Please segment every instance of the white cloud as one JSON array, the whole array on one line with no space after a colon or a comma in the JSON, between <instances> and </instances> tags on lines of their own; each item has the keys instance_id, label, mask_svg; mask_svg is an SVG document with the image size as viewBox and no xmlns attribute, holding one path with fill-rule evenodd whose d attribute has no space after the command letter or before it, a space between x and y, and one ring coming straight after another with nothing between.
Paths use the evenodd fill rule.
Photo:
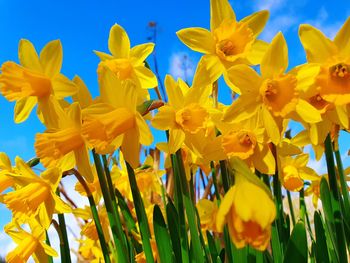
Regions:
<instances>
[{"instance_id":1,"label":"white cloud","mask_svg":"<svg viewBox=\"0 0 350 263\"><path fill-rule=\"evenodd\" d=\"M284 0L267 0L263 1L259 0L255 5L256 10L268 10L271 12L272 12L281 8L286 4L286 1Z\"/></svg>"},{"instance_id":2,"label":"white cloud","mask_svg":"<svg viewBox=\"0 0 350 263\"><path fill-rule=\"evenodd\" d=\"M315 19L307 20L306 23L311 25L319 29L328 37L332 39L333 39L338 31L341 27L344 21L340 21L328 20L329 15L325 7L323 7L325 6L321 7Z\"/></svg>"},{"instance_id":3,"label":"white cloud","mask_svg":"<svg viewBox=\"0 0 350 263\"><path fill-rule=\"evenodd\" d=\"M266 41L271 41L276 34L280 31L284 32L285 33L298 23L298 21L297 17L290 15L285 15L281 16L277 16L268 21L268 22L265 29L264 30L261 35L261 38Z\"/></svg>"},{"instance_id":4,"label":"white cloud","mask_svg":"<svg viewBox=\"0 0 350 263\"><path fill-rule=\"evenodd\" d=\"M187 81L191 80L194 74L195 69L194 64L192 60L187 52L176 52L175 54L174 52L170 58L169 69L170 74L176 79L176 78L180 78L186 81Z\"/></svg>"}]
</instances>

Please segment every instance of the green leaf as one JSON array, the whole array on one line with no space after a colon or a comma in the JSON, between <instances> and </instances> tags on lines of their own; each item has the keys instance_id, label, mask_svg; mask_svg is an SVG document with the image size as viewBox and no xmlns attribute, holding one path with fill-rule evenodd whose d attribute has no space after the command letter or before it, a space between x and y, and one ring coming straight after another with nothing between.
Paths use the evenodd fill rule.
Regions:
<instances>
[{"instance_id":1,"label":"green leaf","mask_svg":"<svg viewBox=\"0 0 350 263\"><path fill-rule=\"evenodd\" d=\"M172 251L171 241L162 213L158 205L154 205L153 216L153 220L154 232L158 250L158 254L160 259L160 262L174 262L174 257Z\"/></svg>"},{"instance_id":2,"label":"green leaf","mask_svg":"<svg viewBox=\"0 0 350 263\"><path fill-rule=\"evenodd\" d=\"M171 200L170 198L166 206L166 212L169 231L173 250L175 257L175 261L178 262L182 262L181 244L180 243L179 224L178 215L175 207Z\"/></svg>"},{"instance_id":3,"label":"green leaf","mask_svg":"<svg viewBox=\"0 0 350 263\"><path fill-rule=\"evenodd\" d=\"M308 262L308 255L307 238L304 223L300 222L298 222L293 229L292 233L287 245L285 255L284 253L284 258L283 262L286 263L294 263L296 262L301 263L305 262L306 263Z\"/></svg>"},{"instance_id":4,"label":"green leaf","mask_svg":"<svg viewBox=\"0 0 350 263\"><path fill-rule=\"evenodd\" d=\"M216 246L215 241L213 237L209 231L207 230L206 232L208 243L210 254L213 262L215 262L218 256L219 256Z\"/></svg>"},{"instance_id":5,"label":"green leaf","mask_svg":"<svg viewBox=\"0 0 350 263\"><path fill-rule=\"evenodd\" d=\"M320 213L316 211L315 210L314 217L314 222L316 238L315 248L316 262L318 263L322 262L323 263L328 263L329 261L328 249L327 244L325 233L325 229L324 229Z\"/></svg>"},{"instance_id":6,"label":"green leaf","mask_svg":"<svg viewBox=\"0 0 350 263\"><path fill-rule=\"evenodd\" d=\"M122 195L118 190L119 189L115 189L115 194L118 200L118 204L121 210L123 216L126 224L128 231L134 230L132 231L138 232L136 225L136 224L130 211L128 206L125 201Z\"/></svg>"}]
</instances>

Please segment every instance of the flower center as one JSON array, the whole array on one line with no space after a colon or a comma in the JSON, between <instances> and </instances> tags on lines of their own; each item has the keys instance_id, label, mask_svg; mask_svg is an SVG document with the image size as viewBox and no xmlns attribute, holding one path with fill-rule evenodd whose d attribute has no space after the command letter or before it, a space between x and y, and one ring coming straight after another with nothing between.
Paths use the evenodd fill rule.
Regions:
<instances>
[{"instance_id":1,"label":"flower center","mask_svg":"<svg viewBox=\"0 0 350 263\"><path fill-rule=\"evenodd\" d=\"M199 104L195 103L191 103L184 108L180 110L176 113L175 119L177 124L181 126L185 131L192 133L196 133L202 128L204 128L206 121L208 118L208 112L202 107Z\"/></svg>"},{"instance_id":2,"label":"flower center","mask_svg":"<svg viewBox=\"0 0 350 263\"><path fill-rule=\"evenodd\" d=\"M279 116L283 117L287 114L294 110L297 102L297 97L298 93L296 90L296 85L297 81L295 77L291 74L287 74L274 79L266 79L263 83L260 88L260 94L264 103L267 107L275 116Z\"/></svg>"},{"instance_id":3,"label":"flower center","mask_svg":"<svg viewBox=\"0 0 350 263\"><path fill-rule=\"evenodd\" d=\"M309 103L322 113L325 113L331 106L331 104L323 99L320 94L316 94L308 99Z\"/></svg>"},{"instance_id":4,"label":"flower center","mask_svg":"<svg viewBox=\"0 0 350 263\"><path fill-rule=\"evenodd\" d=\"M350 74L350 65L348 65L344 63L339 63L329 68L329 72L332 77L339 78L349 78Z\"/></svg>"},{"instance_id":5,"label":"flower center","mask_svg":"<svg viewBox=\"0 0 350 263\"><path fill-rule=\"evenodd\" d=\"M255 147L257 143L255 135L251 132L246 130L240 130L236 131L231 131L227 134L223 136L222 141L222 146L226 155L229 157L233 157L234 156L238 157L242 159L246 159L250 157L254 152Z\"/></svg>"},{"instance_id":6,"label":"flower center","mask_svg":"<svg viewBox=\"0 0 350 263\"><path fill-rule=\"evenodd\" d=\"M48 96L52 91L52 87L51 80L43 74L30 70L19 65L13 62L5 62L1 68L2 73L0 77L0 81L3 85L1 89L2 94L10 101L19 100L19 99L31 96L35 96L40 98Z\"/></svg>"},{"instance_id":7,"label":"flower center","mask_svg":"<svg viewBox=\"0 0 350 263\"><path fill-rule=\"evenodd\" d=\"M254 40L253 33L246 23L242 22L237 22L233 20L224 20L221 24L214 32L214 38L216 42L216 52L218 56L222 59L232 62L241 57L250 49L252 44Z\"/></svg>"}]
</instances>

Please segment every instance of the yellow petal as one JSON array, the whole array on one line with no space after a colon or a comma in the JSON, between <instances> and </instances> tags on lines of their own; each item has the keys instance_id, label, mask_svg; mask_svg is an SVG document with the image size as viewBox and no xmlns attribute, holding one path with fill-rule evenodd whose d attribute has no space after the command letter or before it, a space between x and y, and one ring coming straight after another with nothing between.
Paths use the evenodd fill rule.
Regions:
<instances>
[{"instance_id":1,"label":"yellow petal","mask_svg":"<svg viewBox=\"0 0 350 263\"><path fill-rule=\"evenodd\" d=\"M26 120L29 116L32 110L35 106L37 103L37 98L35 97L28 97L20 99L16 102L16 103L14 111L14 119L15 123L20 123Z\"/></svg>"},{"instance_id":2,"label":"yellow petal","mask_svg":"<svg viewBox=\"0 0 350 263\"><path fill-rule=\"evenodd\" d=\"M141 86L141 88L146 89L153 88L157 86L158 84L157 78L153 72L149 69L143 66L139 66L134 68L134 71L137 77L140 82Z\"/></svg>"},{"instance_id":3,"label":"yellow petal","mask_svg":"<svg viewBox=\"0 0 350 263\"><path fill-rule=\"evenodd\" d=\"M306 101L302 99L299 99L297 104L296 107L296 111L298 114L305 122L310 123L316 123L321 121L322 119L321 115L320 115L319 111Z\"/></svg>"},{"instance_id":4,"label":"yellow petal","mask_svg":"<svg viewBox=\"0 0 350 263\"><path fill-rule=\"evenodd\" d=\"M62 65L63 53L61 44L60 40L55 40L50 42L42 49L42 50L40 54L40 61L43 68L45 74L50 77L54 77L55 75L59 74Z\"/></svg>"},{"instance_id":5,"label":"yellow petal","mask_svg":"<svg viewBox=\"0 0 350 263\"><path fill-rule=\"evenodd\" d=\"M228 121L236 123L246 120L250 118L257 113L258 109L257 105L255 103L251 103L251 101L245 96L237 100L230 106L229 106L225 112L223 117L223 121Z\"/></svg>"},{"instance_id":6,"label":"yellow petal","mask_svg":"<svg viewBox=\"0 0 350 263\"><path fill-rule=\"evenodd\" d=\"M135 58L135 65L143 65L144 62L149 55L153 52L154 48L154 43L147 43L143 44L137 45L132 48L130 52L130 58L131 56L134 60Z\"/></svg>"},{"instance_id":7,"label":"yellow petal","mask_svg":"<svg viewBox=\"0 0 350 263\"><path fill-rule=\"evenodd\" d=\"M20 63L25 67L33 70L38 72L42 72L42 67L37 53L33 45L30 41L25 39L21 39L19 43L19 47L18 54Z\"/></svg>"},{"instance_id":8,"label":"yellow petal","mask_svg":"<svg viewBox=\"0 0 350 263\"><path fill-rule=\"evenodd\" d=\"M123 142L121 146L121 150L123 153L125 159L134 169L138 167L139 165L140 146L139 141L139 133L137 129L130 129L129 131L124 134L124 137Z\"/></svg>"},{"instance_id":9,"label":"yellow petal","mask_svg":"<svg viewBox=\"0 0 350 263\"><path fill-rule=\"evenodd\" d=\"M275 173L275 159L272 153L269 149L268 147L263 147L265 148L261 151L258 149L257 148L258 152L252 156L253 162L256 169L260 172L266 174L271 175Z\"/></svg>"},{"instance_id":10,"label":"yellow petal","mask_svg":"<svg viewBox=\"0 0 350 263\"><path fill-rule=\"evenodd\" d=\"M78 88L75 83L68 79L68 78L61 74L58 74L52 81L52 83L54 94L57 99L62 99L66 97L71 96L77 93L78 92Z\"/></svg>"},{"instance_id":11,"label":"yellow petal","mask_svg":"<svg viewBox=\"0 0 350 263\"><path fill-rule=\"evenodd\" d=\"M41 245L43 248L45 252L45 254L53 257L58 257L58 253L51 247L45 243L41 243Z\"/></svg>"},{"instance_id":12,"label":"yellow petal","mask_svg":"<svg viewBox=\"0 0 350 263\"><path fill-rule=\"evenodd\" d=\"M79 76L75 76L73 79L73 81L77 87L78 88L78 92L72 96L73 100L80 103L81 108L85 108L92 104L92 97L87 87L84 82Z\"/></svg>"},{"instance_id":13,"label":"yellow petal","mask_svg":"<svg viewBox=\"0 0 350 263\"><path fill-rule=\"evenodd\" d=\"M346 129L350 128L349 127L349 114L347 110L347 106L345 105L341 106L336 106L336 112L339 119L341 125Z\"/></svg>"},{"instance_id":14,"label":"yellow petal","mask_svg":"<svg viewBox=\"0 0 350 263\"><path fill-rule=\"evenodd\" d=\"M272 116L271 114L266 107L262 107L262 117L264 125L266 129L267 133L271 140L275 145L278 145L281 139L280 130L275 120Z\"/></svg>"},{"instance_id":15,"label":"yellow petal","mask_svg":"<svg viewBox=\"0 0 350 263\"><path fill-rule=\"evenodd\" d=\"M150 145L153 141L153 136L146 122L138 112L136 115L136 123L139 130L140 138L140 143L144 145Z\"/></svg>"},{"instance_id":16,"label":"yellow petal","mask_svg":"<svg viewBox=\"0 0 350 263\"><path fill-rule=\"evenodd\" d=\"M297 83L297 88L298 90L303 92L307 92L311 86L315 83L315 79L319 73L320 71L320 66L317 64L309 63L305 65L303 65L297 69L297 73L296 76L298 82Z\"/></svg>"},{"instance_id":17,"label":"yellow petal","mask_svg":"<svg viewBox=\"0 0 350 263\"><path fill-rule=\"evenodd\" d=\"M130 47L130 41L128 36L124 28L117 24L116 24L111 28L108 42L108 47L110 51L115 58L127 58L129 57Z\"/></svg>"},{"instance_id":18,"label":"yellow petal","mask_svg":"<svg viewBox=\"0 0 350 263\"><path fill-rule=\"evenodd\" d=\"M307 24L304 24L299 27L299 36L306 53L307 58L308 62L322 63L325 62L334 55L337 53L337 49L334 43L329 39L319 30Z\"/></svg>"},{"instance_id":19,"label":"yellow petal","mask_svg":"<svg viewBox=\"0 0 350 263\"><path fill-rule=\"evenodd\" d=\"M221 203L216 216L216 226L218 231L222 231L223 228L226 221L226 216L229 212L233 204L234 196L235 196L236 188L235 186L234 186L229 189L229 190L225 195Z\"/></svg>"},{"instance_id":20,"label":"yellow petal","mask_svg":"<svg viewBox=\"0 0 350 263\"><path fill-rule=\"evenodd\" d=\"M255 70L248 66L243 64L239 65L232 66L227 72L227 75L230 81L240 90L241 94L245 95L250 96L255 100L258 95L260 86L261 86L262 80L261 78Z\"/></svg>"},{"instance_id":21,"label":"yellow petal","mask_svg":"<svg viewBox=\"0 0 350 263\"><path fill-rule=\"evenodd\" d=\"M215 42L212 36L211 32L203 28L187 28L181 30L177 32L176 33L180 40L186 45L193 50L199 52L206 54L211 54L215 53Z\"/></svg>"},{"instance_id":22,"label":"yellow petal","mask_svg":"<svg viewBox=\"0 0 350 263\"><path fill-rule=\"evenodd\" d=\"M92 172L90 163L89 158L88 150L85 145L84 146L74 150L74 154L77 168L81 175L85 178L88 183L92 183L94 181L94 177Z\"/></svg>"},{"instance_id":23,"label":"yellow petal","mask_svg":"<svg viewBox=\"0 0 350 263\"><path fill-rule=\"evenodd\" d=\"M345 57L349 57L350 55L350 17L349 17L344 24L337 34L334 40L334 42L337 46L341 54Z\"/></svg>"},{"instance_id":24,"label":"yellow petal","mask_svg":"<svg viewBox=\"0 0 350 263\"><path fill-rule=\"evenodd\" d=\"M211 0L210 3L210 17L211 17L210 21L210 25L211 31L213 31L220 26L220 25L224 20L228 20L228 19L232 20L236 20L236 17L234 12L228 0Z\"/></svg>"},{"instance_id":25,"label":"yellow petal","mask_svg":"<svg viewBox=\"0 0 350 263\"><path fill-rule=\"evenodd\" d=\"M101 99L104 103L108 103L115 106L117 105L119 101L124 99L124 94L120 94L120 92L125 90L122 87L121 81L118 78L110 69L106 68L103 68L105 69L101 72L100 79L100 93Z\"/></svg>"},{"instance_id":26,"label":"yellow petal","mask_svg":"<svg viewBox=\"0 0 350 263\"><path fill-rule=\"evenodd\" d=\"M271 43L266 52L261 62L261 73L264 78L272 78L280 74L286 70L288 66L288 50L286 42L282 33L280 31L274 38Z\"/></svg>"},{"instance_id":27,"label":"yellow petal","mask_svg":"<svg viewBox=\"0 0 350 263\"><path fill-rule=\"evenodd\" d=\"M176 151L180 149L185 139L185 134L182 130L177 128L174 128L169 131L169 144L168 142L169 149L169 153L172 154L176 153Z\"/></svg>"},{"instance_id":28,"label":"yellow petal","mask_svg":"<svg viewBox=\"0 0 350 263\"><path fill-rule=\"evenodd\" d=\"M184 97L181 89L177 84L171 75L166 75L165 80L165 87L168 98L169 105L173 106L175 109L182 108L182 107L184 103Z\"/></svg>"},{"instance_id":29,"label":"yellow petal","mask_svg":"<svg viewBox=\"0 0 350 263\"><path fill-rule=\"evenodd\" d=\"M159 108L158 112L154 117L151 122L153 127L160 130L167 130L172 128L175 124L175 112L173 108L167 105L165 105L160 108Z\"/></svg>"},{"instance_id":30,"label":"yellow petal","mask_svg":"<svg viewBox=\"0 0 350 263\"><path fill-rule=\"evenodd\" d=\"M268 44L268 43L262 40L255 40L247 56L248 61L253 65L256 65L261 63L261 61L265 54L269 45Z\"/></svg>"},{"instance_id":31,"label":"yellow petal","mask_svg":"<svg viewBox=\"0 0 350 263\"><path fill-rule=\"evenodd\" d=\"M54 195L56 194L52 195L55 201L55 212L58 213L71 213L72 211L71 207L67 204L60 198L56 195Z\"/></svg>"},{"instance_id":32,"label":"yellow petal","mask_svg":"<svg viewBox=\"0 0 350 263\"><path fill-rule=\"evenodd\" d=\"M215 55L205 55L199 60L193 81L193 82L192 86L205 86L210 85L214 82L221 76L224 71L224 67L220 61L220 59Z\"/></svg>"},{"instance_id":33,"label":"yellow petal","mask_svg":"<svg viewBox=\"0 0 350 263\"><path fill-rule=\"evenodd\" d=\"M110 60L115 58L111 55L103 52L97 51L94 50L93 52L99 57L101 61Z\"/></svg>"},{"instance_id":34,"label":"yellow petal","mask_svg":"<svg viewBox=\"0 0 350 263\"><path fill-rule=\"evenodd\" d=\"M269 11L265 10L263 10L254 13L242 19L240 22L244 22L248 24L250 29L254 32L254 36L256 36L260 34L264 28L266 24L269 17Z\"/></svg>"}]
</instances>

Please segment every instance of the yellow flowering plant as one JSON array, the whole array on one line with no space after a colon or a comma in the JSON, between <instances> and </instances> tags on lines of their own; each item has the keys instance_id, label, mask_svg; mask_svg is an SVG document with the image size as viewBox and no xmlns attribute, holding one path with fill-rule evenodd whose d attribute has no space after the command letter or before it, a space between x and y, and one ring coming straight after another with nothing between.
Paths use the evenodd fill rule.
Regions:
<instances>
[{"instance_id":1,"label":"yellow flowering plant","mask_svg":"<svg viewBox=\"0 0 350 263\"><path fill-rule=\"evenodd\" d=\"M100 60L96 66L99 96L95 97L81 78L76 75L71 81L61 73L63 52L60 40L50 41L38 55L32 43L23 39L19 42L19 64L11 61L2 62L0 74L0 93L9 101L15 101L14 122L20 123L26 120L36 105L38 118L47 128L36 133L34 144L35 157L26 162L17 155L14 166L6 152L0 152L0 201L12 214L12 220L3 229L16 245L6 256L6 262L52 262L57 255L61 262L148 262L199 262L349 262L350 222L349 170L343 163L341 135L349 131L350 87L350 18L346 21L332 41L314 27L304 24L299 27L299 36L306 53L307 63L290 68L288 57L293 54L281 32L277 33L270 43L258 39L269 17L269 11L260 11L238 20L228 0L210 0L210 30L196 27L182 29L176 33L178 38L191 49L204 54L199 60L192 82L168 75L164 76L165 94L159 93L158 84L162 85L154 54L154 69L146 61L155 49L155 42L131 46L129 37L122 25L114 24L109 31L108 48L111 54L95 51ZM311 166L313 158L325 162L328 171L321 176ZM231 88L232 102L221 101L221 85ZM78 235L74 238L69 238L74 220ZM317 210L312 214L307 205L309 199ZM75 186L64 188L72 180ZM299 211L295 209L295 201L299 201ZM59 248L52 241L59 238ZM162 132L167 140L160 142ZM148 26L156 29L155 21Z\"/></svg>"}]
</instances>

